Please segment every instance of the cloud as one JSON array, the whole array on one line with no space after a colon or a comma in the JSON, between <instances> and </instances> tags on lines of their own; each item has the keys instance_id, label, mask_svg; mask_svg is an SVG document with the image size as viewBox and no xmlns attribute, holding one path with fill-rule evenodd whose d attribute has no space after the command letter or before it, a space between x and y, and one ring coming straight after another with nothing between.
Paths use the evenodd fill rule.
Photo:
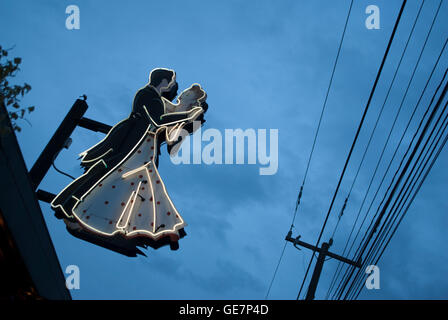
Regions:
<instances>
[{"instance_id":1,"label":"cloud","mask_svg":"<svg viewBox=\"0 0 448 320\"><path fill-rule=\"evenodd\" d=\"M203 274L197 274L191 273L190 276L194 284L208 291L211 296L215 296L219 292L220 296L234 297L239 299L242 298L239 293L241 290L245 295L252 294L256 294L263 290L265 286L263 282L256 278L249 272L244 269L241 265L227 260L218 260L213 270L205 275ZM250 295L245 297L250 299Z\"/></svg>"}]
</instances>

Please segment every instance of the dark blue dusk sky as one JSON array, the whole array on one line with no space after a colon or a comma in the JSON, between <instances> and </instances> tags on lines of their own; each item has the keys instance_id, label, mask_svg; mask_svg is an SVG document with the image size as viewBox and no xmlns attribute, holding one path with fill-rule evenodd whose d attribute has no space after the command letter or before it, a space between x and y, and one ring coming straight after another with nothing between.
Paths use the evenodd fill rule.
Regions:
<instances>
[{"instance_id":1,"label":"dark blue dusk sky","mask_svg":"<svg viewBox=\"0 0 448 320\"><path fill-rule=\"evenodd\" d=\"M1 0L0 5L0 44L5 48L14 47L10 55L23 57L22 70L14 81L31 83L32 90L23 100L24 104L37 106L18 137L26 163L30 168L77 97L88 95L87 117L112 125L128 116L135 92L147 82L149 71L156 67L175 68L181 90L198 81L207 92L209 107L204 128L279 129L279 168L276 175L258 176L259 165L173 165L163 148L159 169L174 203L188 224L186 237L180 241L180 251L170 251L168 247L146 251L148 257L129 258L72 237L61 220L56 220L48 203L40 203L63 270L69 265L79 265L81 273L81 289L72 291L73 299L263 299L270 281L289 227L297 195L333 65L350 1L310 0L288 1L23 1ZM369 94L401 4L398 0L355 0L297 220L295 234L300 233L305 241L315 242ZM362 299L439 299L448 297L447 250L448 204L446 200L448 150L444 149L380 263L381 290L363 290ZM341 252L408 81L439 1L427 0L425 4L376 134L337 233L332 251ZM362 154L421 1L409 0L375 95L323 239L328 240ZM407 120L447 35L448 27L448 3L444 1L434 28L385 157L389 160ZM295 299L311 252L288 245L270 295L271 299ZM99 141L104 135L79 128L74 132L71 148L62 151L55 163L73 176L82 174L77 155ZM71 181L51 169L39 188L56 193ZM67 30L65 9L70 3L80 7L81 30ZM372 3L380 8L381 30L367 30L365 8ZM316 298L324 297L337 263L330 259L325 265ZM440 79L448 63L445 53L435 74L435 79ZM420 112L431 98L426 94Z\"/></svg>"}]
</instances>

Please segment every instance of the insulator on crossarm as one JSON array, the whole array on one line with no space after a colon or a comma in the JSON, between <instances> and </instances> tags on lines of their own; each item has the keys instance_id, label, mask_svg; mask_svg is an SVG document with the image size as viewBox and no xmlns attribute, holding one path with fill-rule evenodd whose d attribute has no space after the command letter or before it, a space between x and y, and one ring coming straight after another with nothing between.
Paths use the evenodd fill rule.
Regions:
<instances>
[{"instance_id":1,"label":"insulator on crossarm","mask_svg":"<svg viewBox=\"0 0 448 320\"><path fill-rule=\"evenodd\" d=\"M340 212L339 217L340 218L343 216L345 208L346 208L347 202L348 201L348 197L347 197L344 202L343 206Z\"/></svg>"},{"instance_id":2,"label":"insulator on crossarm","mask_svg":"<svg viewBox=\"0 0 448 320\"><path fill-rule=\"evenodd\" d=\"M296 205L296 211L297 209L300 204L301 199L303 190L303 184L300 188L300 189L297 200Z\"/></svg>"}]
</instances>

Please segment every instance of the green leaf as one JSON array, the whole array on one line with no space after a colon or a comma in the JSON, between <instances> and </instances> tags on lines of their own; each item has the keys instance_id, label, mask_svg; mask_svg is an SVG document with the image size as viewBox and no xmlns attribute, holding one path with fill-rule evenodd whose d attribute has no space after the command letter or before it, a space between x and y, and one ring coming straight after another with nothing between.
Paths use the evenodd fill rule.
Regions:
<instances>
[{"instance_id":1,"label":"green leaf","mask_svg":"<svg viewBox=\"0 0 448 320\"><path fill-rule=\"evenodd\" d=\"M17 57L15 58L14 59L14 63L17 65L21 63L21 58Z\"/></svg>"},{"instance_id":2,"label":"green leaf","mask_svg":"<svg viewBox=\"0 0 448 320\"><path fill-rule=\"evenodd\" d=\"M35 106L30 106L32 107L28 107L28 109L29 113L33 112L35 110Z\"/></svg>"}]
</instances>

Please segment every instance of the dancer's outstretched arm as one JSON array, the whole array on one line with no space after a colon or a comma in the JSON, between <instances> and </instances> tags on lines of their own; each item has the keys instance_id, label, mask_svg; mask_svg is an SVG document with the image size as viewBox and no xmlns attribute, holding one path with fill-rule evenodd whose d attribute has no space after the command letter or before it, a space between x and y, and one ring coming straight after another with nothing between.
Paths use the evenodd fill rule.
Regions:
<instances>
[{"instance_id":1,"label":"dancer's outstretched arm","mask_svg":"<svg viewBox=\"0 0 448 320\"><path fill-rule=\"evenodd\" d=\"M152 122L158 126L169 126L174 125L181 122L188 122L192 121L205 111L200 107L195 107L188 111L176 112L166 113L160 114L157 110L151 111L144 105L143 107L147 115Z\"/></svg>"}]
</instances>

